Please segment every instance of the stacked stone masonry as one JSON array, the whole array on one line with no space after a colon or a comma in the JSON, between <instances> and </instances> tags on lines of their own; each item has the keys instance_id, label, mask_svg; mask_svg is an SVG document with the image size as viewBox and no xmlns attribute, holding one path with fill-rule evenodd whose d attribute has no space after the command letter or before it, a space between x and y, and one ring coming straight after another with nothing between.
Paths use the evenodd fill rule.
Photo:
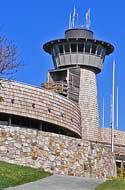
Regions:
<instances>
[{"instance_id":1,"label":"stacked stone masonry","mask_svg":"<svg viewBox=\"0 0 125 190\"><path fill-rule=\"evenodd\" d=\"M96 75L94 71L89 69L85 69L81 68L80 86L79 99L79 105L81 112L81 122L82 134L82 138L88 139L91 140L98 140L99 138L99 121L98 110L97 93L96 79Z\"/></svg>"},{"instance_id":2,"label":"stacked stone masonry","mask_svg":"<svg viewBox=\"0 0 125 190\"><path fill-rule=\"evenodd\" d=\"M81 82L80 80L81 89L79 97L79 106L70 100L53 92L12 81L2 81L2 89L0 92L0 96L4 97L0 104L0 113L6 113L36 119L43 121L50 122L50 128L52 123L68 129L76 133L80 136L82 131L82 139L73 138L61 135L25 128L1 125L0 128L0 160L9 162L43 169L53 173L70 175L83 176L103 177L110 176L115 176L116 172L115 157L111 153L111 129L106 128L102 129L99 128L98 117L96 86L95 73L90 69L87 73L85 69L81 69ZM115 131L115 144L119 150L118 154L125 154L125 132ZM48 113L48 107L52 111ZM83 85L82 81L86 81ZM91 80L88 80L90 76ZM63 118L61 115L63 112Z\"/></svg>"},{"instance_id":3,"label":"stacked stone masonry","mask_svg":"<svg viewBox=\"0 0 125 190\"><path fill-rule=\"evenodd\" d=\"M101 144L79 139L74 138L56 134L29 129L17 127L3 126L3 124L0 128L0 160L6 161L10 163L13 163L21 165L30 166L36 168L40 168L53 173L57 174L61 174L79 176L85 176L98 177L100 178L108 176L113 176L116 174L115 161L114 157L111 153L105 146Z\"/></svg>"},{"instance_id":4,"label":"stacked stone masonry","mask_svg":"<svg viewBox=\"0 0 125 190\"><path fill-rule=\"evenodd\" d=\"M124 146L124 155L125 153L125 132L116 130L114 130L114 144L120 146ZM102 142L106 143L111 144L111 128L100 128L100 142Z\"/></svg>"}]
</instances>

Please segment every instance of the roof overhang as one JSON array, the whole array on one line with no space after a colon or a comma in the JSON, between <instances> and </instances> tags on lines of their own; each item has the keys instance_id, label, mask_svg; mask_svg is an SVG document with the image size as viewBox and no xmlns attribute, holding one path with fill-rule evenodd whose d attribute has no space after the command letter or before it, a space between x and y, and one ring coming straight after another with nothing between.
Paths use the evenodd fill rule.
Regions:
<instances>
[{"instance_id":1,"label":"roof overhang","mask_svg":"<svg viewBox=\"0 0 125 190\"><path fill-rule=\"evenodd\" d=\"M94 44L103 46L106 50L106 55L107 55L111 54L114 50L114 46L111 44L107 42L102 41L94 39L77 38L69 38L67 39L61 39L53 40L48 42L43 45L43 49L50 54L51 54L51 50L54 45L59 44L67 43L76 42L82 43L83 42L93 43Z\"/></svg>"}]
</instances>

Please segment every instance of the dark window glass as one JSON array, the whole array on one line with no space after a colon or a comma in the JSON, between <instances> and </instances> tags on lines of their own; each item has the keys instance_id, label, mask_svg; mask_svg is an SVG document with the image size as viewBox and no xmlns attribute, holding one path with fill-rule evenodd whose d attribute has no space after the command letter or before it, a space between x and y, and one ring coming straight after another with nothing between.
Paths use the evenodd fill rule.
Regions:
<instances>
[{"instance_id":1,"label":"dark window glass","mask_svg":"<svg viewBox=\"0 0 125 190\"><path fill-rule=\"evenodd\" d=\"M121 162L116 162L116 166L119 168L121 168Z\"/></svg>"},{"instance_id":2,"label":"dark window glass","mask_svg":"<svg viewBox=\"0 0 125 190\"><path fill-rule=\"evenodd\" d=\"M30 124L29 126L30 122L29 118L22 117L21 120L21 126L28 126L26 127L30 126Z\"/></svg>"},{"instance_id":3,"label":"dark window glass","mask_svg":"<svg viewBox=\"0 0 125 190\"><path fill-rule=\"evenodd\" d=\"M97 51L97 55L100 56L102 52L102 47L100 46L98 46Z\"/></svg>"},{"instance_id":4,"label":"dark window glass","mask_svg":"<svg viewBox=\"0 0 125 190\"><path fill-rule=\"evenodd\" d=\"M78 52L83 52L84 48L84 44L78 44Z\"/></svg>"},{"instance_id":5,"label":"dark window glass","mask_svg":"<svg viewBox=\"0 0 125 190\"><path fill-rule=\"evenodd\" d=\"M65 47L65 53L70 53L70 49L69 44L65 44L64 49Z\"/></svg>"},{"instance_id":6,"label":"dark window glass","mask_svg":"<svg viewBox=\"0 0 125 190\"><path fill-rule=\"evenodd\" d=\"M104 58L105 56L105 49L103 49L102 52L101 57Z\"/></svg>"},{"instance_id":7,"label":"dark window glass","mask_svg":"<svg viewBox=\"0 0 125 190\"><path fill-rule=\"evenodd\" d=\"M0 113L0 121L8 121L9 119L9 115L7 114Z\"/></svg>"},{"instance_id":8,"label":"dark window glass","mask_svg":"<svg viewBox=\"0 0 125 190\"><path fill-rule=\"evenodd\" d=\"M11 123L14 125L20 125L21 118L22 117L13 115L11 119Z\"/></svg>"},{"instance_id":9,"label":"dark window glass","mask_svg":"<svg viewBox=\"0 0 125 190\"><path fill-rule=\"evenodd\" d=\"M28 127L35 129L39 129L40 125L40 121L39 120L31 119L30 122L30 126Z\"/></svg>"},{"instance_id":10,"label":"dark window glass","mask_svg":"<svg viewBox=\"0 0 125 190\"><path fill-rule=\"evenodd\" d=\"M77 53L76 45L77 44L71 44L71 52L75 53L76 51Z\"/></svg>"},{"instance_id":11,"label":"dark window glass","mask_svg":"<svg viewBox=\"0 0 125 190\"><path fill-rule=\"evenodd\" d=\"M54 47L54 52L55 56L58 56L58 47L56 47L58 46Z\"/></svg>"},{"instance_id":12,"label":"dark window glass","mask_svg":"<svg viewBox=\"0 0 125 190\"><path fill-rule=\"evenodd\" d=\"M91 45L89 43L85 43L85 52L90 53L90 49Z\"/></svg>"},{"instance_id":13,"label":"dark window glass","mask_svg":"<svg viewBox=\"0 0 125 190\"><path fill-rule=\"evenodd\" d=\"M52 53L55 58L55 49L53 47L52 52Z\"/></svg>"},{"instance_id":14,"label":"dark window glass","mask_svg":"<svg viewBox=\"0 0 125 190\"><path fill-rule=\"evenodd\" d=\"M63 50L63 45L59 45L59 50L60 54L64 53Z\"/></svg>"},{"instance_id":15,"label":"dark window glass","mask_svg":"<svg viewBox=\"0 0 125 190\"><path fill-rule=\"evenodd\" d=\"M95 54L97 49L97 46L96 45L92 45L92 47L91 54Z\"/></svg>"}]
</instances>

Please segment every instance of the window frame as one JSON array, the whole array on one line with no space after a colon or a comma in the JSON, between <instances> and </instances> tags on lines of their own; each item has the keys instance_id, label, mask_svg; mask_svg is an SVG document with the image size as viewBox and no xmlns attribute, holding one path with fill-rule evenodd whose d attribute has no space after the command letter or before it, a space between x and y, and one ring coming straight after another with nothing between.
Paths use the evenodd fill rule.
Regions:
<instances>
[{"instance_id":1,"label":"window frame","mask_svg":"<svg viewBox=\"0 0 125 190\"><path fill-rule=\"evenodd\" d=\"M87 42L85 42L85 51L84 53L86 53L90 54L91 47L91 43ZM86 48L88 48L86 45L90 45L89 46L89 51L86 51Z\"/></svg>"},{"instance_id":2,"label":"window frame","mask_svg":"<svg viewBox=\"0 0 125 190\"><path fill-rule=\"evenodd\" d=\"M85 45L85 43L78 43L78 53L84 53ZM82 49L81 47L82 51L79 51L79 45L83 45L83 47Z\"/></svg>"}]
</instances>

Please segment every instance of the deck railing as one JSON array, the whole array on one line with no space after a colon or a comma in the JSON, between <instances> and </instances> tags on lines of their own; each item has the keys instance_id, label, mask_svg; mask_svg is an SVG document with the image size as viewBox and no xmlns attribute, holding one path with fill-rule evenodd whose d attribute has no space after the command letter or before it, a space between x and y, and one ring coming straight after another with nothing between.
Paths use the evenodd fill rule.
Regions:
<instances>
[{"instance_id":1,"label":"deck railing","mask_svg":"<svg viewBox=\"0 0 125 190\"><path fill-rule=\"evenodd\" d=\"M51 82L45 83L41 86L49 90L52 90L60 94L62 94L66 96L67 94L67 90L68 86L66 82L62 81L58 81L54 82Z\"/></svg>"}]
</instances>

